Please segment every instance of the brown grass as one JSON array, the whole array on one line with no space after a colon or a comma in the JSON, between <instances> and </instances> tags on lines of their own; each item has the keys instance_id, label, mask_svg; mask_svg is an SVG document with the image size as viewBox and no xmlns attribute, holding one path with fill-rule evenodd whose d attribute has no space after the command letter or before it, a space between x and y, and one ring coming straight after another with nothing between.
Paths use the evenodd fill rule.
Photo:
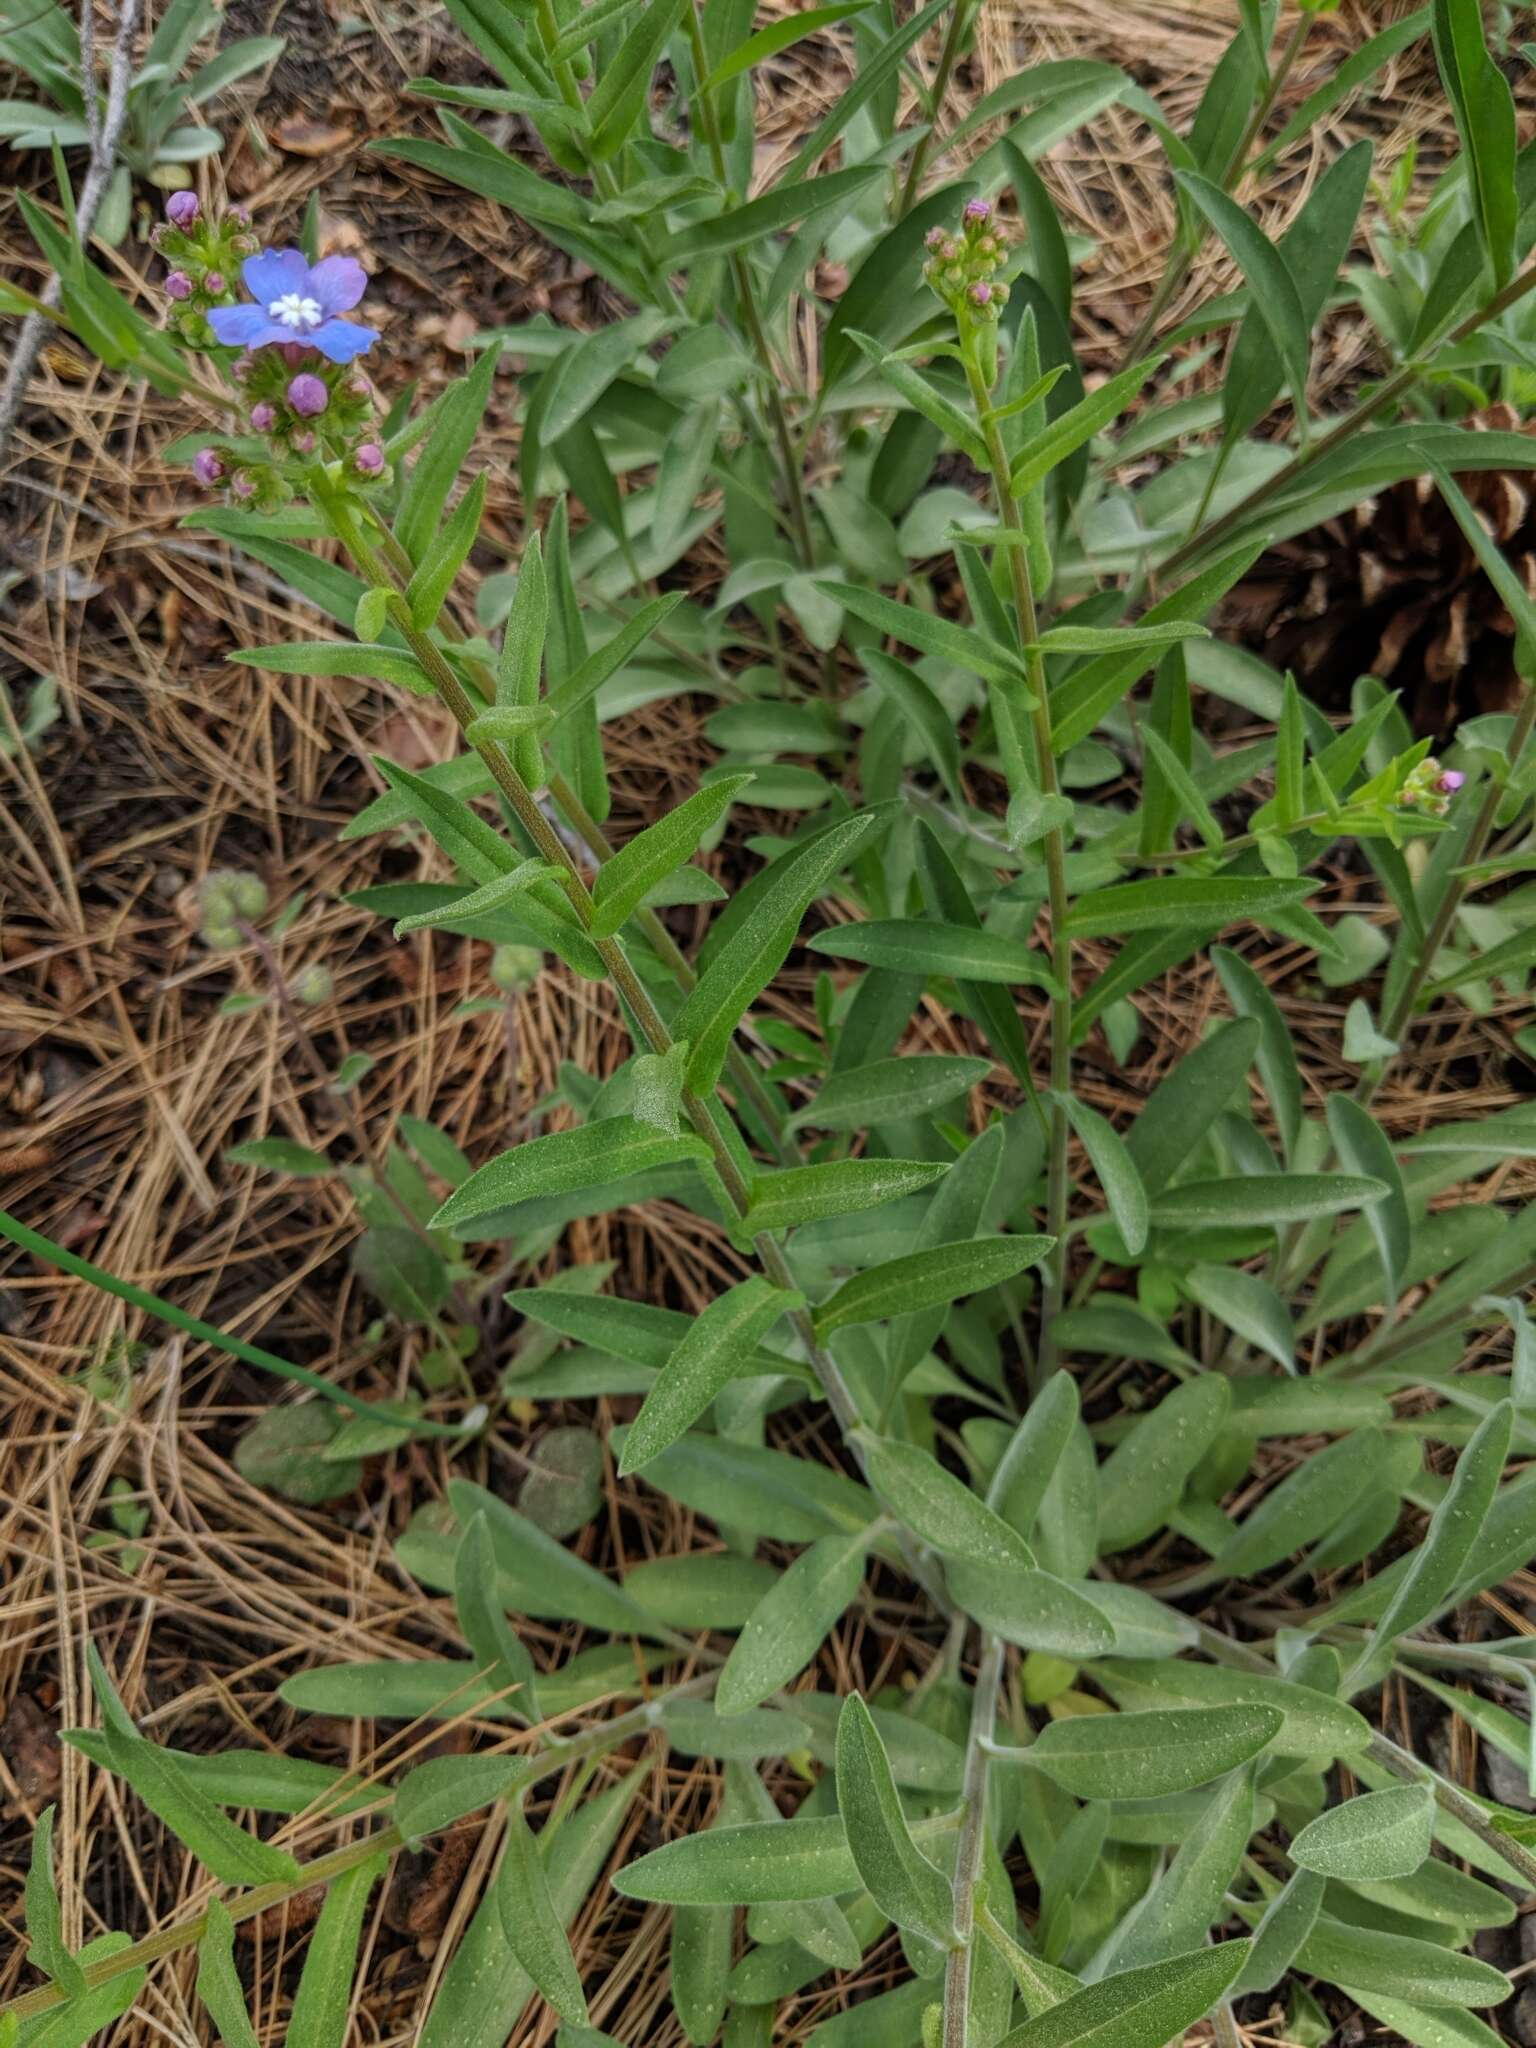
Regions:
<instances>
[{"instance_id":1,"label":"brown grass","mask_svg":"<svg viewBox=\"0 0 1536 2048\"><path fill-rule=\"evenodd\" d=\"M383 689L261 674L225 661L231 647L303 636L314 618L254 565L180 524L190 486L162 453L186 419L62 345L49 349L1 480L0 674L58 676L65 713L36 755L0 755L5 925L0 944L0 1201L96 1261L241 1334L378 1397L405 1389L420 1340L392 1327L376 1342L344 1256L358 1226L343 1190L229 1168L223 1151L253 1133L324 1141L337 1127L276 1011L221 1015L225 995L260 985L249 955L209 953L196 936L196 888L213 867L255 868L280 908L304 900L281 948L287 970L325 959L337 994L313 1021L327 1059L364 1049L378 1060L355 1100L375 1144L401 1113L434 1116L479 1160L520 1130L567 1060L601 1073L621 1055L621 1024L607 995L555 968L519 1003L511 1047L501 1017L454 1015L484 985L485 948L426 936L399 945L341 898L375 879L437 873L430 856L335 836L375 783L370 754L433 760L450 741L438 716ZM274 1745L367 1768L397 1760L364 1725L297 1721L274 1697L280 1679L321 1659L449 1654L457 1637L447 1606L406 1579L391 1548L413 1509L442 1495L450 1465L433 1443L374 1462L358 1496L321 1511L296 1510L244 1483L230 1461L240 1431L278 1392L254 1371L124 1313L119 1304L18 1257L0 1284L5 1498L0 1524L0 1914L15 1934L28 1833L42 1805L57 1800L59 1876L72 1942L121 1925L141 1935L190 1911L204 1895L191 1863L117 1783L56 1744L57 1729L90 1717L82 1645L94 1638L145 1728L184 1747ZM478 75L437 9L362 7L363 33L314 1L241 3L240 30L287 32L291 47L245 123L229 115L222 180L271 229L294 225L311 190L323 193L327 236L376 272L395 375L418 375L424 398L462 369L473 330L542 311L583 326L612 315L612 296L506 216L364 149L368 140L427 122L400 83L419 74ZM1132 117L1115 112L1052 151L1047 170L1071 228L1105 238L1080 287L1080 336L1091 363L1114 359L1158 271L1173 217L1160 160ZM1025 62L1066 55L1113 56L1185 120L1231 29L1231 5L1055 0L1046 9L990 7L960 89L980 95ZM490 1831L408 1864L375 1901L354 2039L405 2043L496 1851ZM1379 1106L1395 1134L1516 1101L1506 1016L1454 1015L1429 1030ZM664 1913L625 1906L599 1888L580 1922L578 1950L600 1992L594 2018L632 2042L677 2043L666 2009ZM572 1228L571 1258L616 1258L621 1292L695 1306L736 1261L696 1218L661 1206ZM1447 148L1444 113L1422 45L1259 194L1267 216L1288 218L1326 151L1368 129L1385 169L1412 136L1432 160ZM701 701L678 700L628 719L613 747L618 823L626 830L689 789L707 758ZM1144 1036L1127 1071L1095 1040L1083 1054L1084 1093L1106 1110L1130 1109L1198 1035L1219 994L1201 968L1172 977L1143 1001ZM576 1540L602 1566L714 1544L714 1533L660 1495L610 1480L608 1510ZM1278 945L1253 953L1295 1025L1315 1109L1345 1077L1337 1052L1344 1001L1311 983L1299 956ZM929 1663L933 1633L897 1599L884 1599L828 1647L825 1680L911 1678ZM112 2047L209 2039L186 1956L157 1970ZM705 1814L711 1774L655 1757L618 1860ZM301 1900L246 1945L262 2038L277 2038L310 1914ZM521 529L511 380L489 416L490 534L515 558ZM765 167L837 89L837 73L776 69ZM781 2039L798 2042L852 1994L900 1975L899 1951L883 1943L857 1984L813 1989L787 2008ZM1344 0L1289 98L1405 4ZM506 1419L452 1468L492 1485L513 1483L527 1433ZM102 1536L111 1483L124 1480L149 1518L131 1574ZM121 1409L94 1398L80 1377L124 1338L143 1346ZM15 205L0 199L3 270L33 282L36 268ZM1364 341L1345 327L1325 361L1321 396L1361 373ZM493 1314L477 1383L488 1396L509 1333ZM345 1826L295 1824L284 1836L308 1852L345 1839ZM0 1963L0 2000L35 1981L14 1945ZM792 1017L809 1001L811 970L797 970L773 998ZM934 1046L960 1043L956 1021L924 1015L919 1030ZM1533 1192L1523 1167L1481 1190L1485 1200ZM572 1640L533 1625L534 1654L552 1663ZM530 2016L513 2033L520 2044L552 2041L553 2020ZM126 282L146 271L147 250L132 240L117 260ZM1456 1759L1472 1778L1476 1744L1458 1721ZM1189 282L1189 303L1221 282L1210 265Z\"/></svg>"}]
</instances>

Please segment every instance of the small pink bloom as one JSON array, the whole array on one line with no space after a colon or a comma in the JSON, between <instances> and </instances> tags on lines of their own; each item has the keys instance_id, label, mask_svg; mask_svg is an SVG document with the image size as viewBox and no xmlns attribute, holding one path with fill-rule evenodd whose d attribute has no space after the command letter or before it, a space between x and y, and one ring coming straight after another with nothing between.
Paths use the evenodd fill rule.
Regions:
<instances>
[{"instance_id":1,"label":"small pink bloom","mask_svg":"<svg viewBox=\"0 0 1536 2048\"><path fill-rule=\"evenodd\" d=\"M352 396L360 398L370 396L372 389L371 384L367 377L360 374L354 374L348 381L347 389Z\"/></svg>"},{"instance_id":2,"label":"small pink bloom","mask_svg":"<svg viewBox=\"0 0 1536 2048\"><path fill-rule=\"evenodd\" d=\"M992 207L986 199L972 198L965 204L964 217L967 221L985 222L991 218Z\"/></svg>"},{"instance_id":3,"label":"small pink bloom","mask_svg":"<svg viewBox=\"0 0 1536 2048\"><path fill-rule=\"evenodd\" d=\"M167 297L174 301L184 301L192 295L193 285L190 275L180 270L170 271L164 281L164 290Z\"/></svg>"},{"instance_id":4,"label":"small pink bloom","mask_svg":"<svg viewBox=\"0 0 1536 2048\"><path fill-rule=\"evenodd\" d=\"M230 366L230 373L236 382L243 382L248 379L254 366L254 357L249 353L238 356Z\"/></svg>"},{"instance_id":5,"label":"small pink bloom","mask_svg":"<svg viewBox=\"0 0 1536 2048\"><path fill-rule=\"evenodd\" d=\"M192 467L197 480L206 487L214 487L223 480L225 473L224 463L216 451L208 447L197 452L193 459Z\"/></svg>"},{"instance_id":6,"label":"small pink bloom","mask_svg":"<svg viewBox=\"0 0 1536 2048\"><path fill-rule=\"evenodd\" d=\"M189 190L179 190L171 194L166 203L165 209L167 218L173 226L184 231L189 230L198 220L201 210L199 201L195 193Z\"/></svg>"},{"instance_id":7,"label":"small pink bloom","mask_svg":"<svg viewBox=\"0 0 1536 2048\"><path fill-rule=\"evenodd\" d=\"M969 296L973 304L984 307L990 303L992 296L992 286L986 280L975 282L970 288Z\"/></svg>"},{"instance_id":8,"label":"small pink bloom","mask_svg":"<svg viewBox=\"0 0 1536 2048\"><path fill-rule=\"evenodd\" d=\"M311 372L302 372L292 379L287 388L287 399L294 411L302 417L314 417L324 412L329 404L329 393L322 379Z\"/></svg>"},{"instance_id":9,"label":"small pink bloom","mask_svg":"<svg viewBox=\"0 0 1536 2048\"><path fill-rule=\"evenodd\" d=\"M255 481L247 472L237 472L230 484L231 493L236 499L247 500L255 495L256 487Z\"/></svg>"},{"instance_id":10,"label":"small pink bloom","mask_svg":"<svg viewBox=\"0 0 1536 2048\"><path fill-rule=\"evenodd\" d=\"M204 282L205 289L209 294L217 296L223 293L226 288L226 281L222 273L211 271L206 276Z\"/></svg>"},{"instance_id":11,"label":"small pink bloom","mask_svg":"<svg viewBox=\"0 0 1536 2048\"><path fill-rule=\"evenodd\" d=\"M258 432L263 433L269 432L275 423L277 417L275 409L269 402L261 401L252 407L250 418L252 427Z\"/></svg>"},{"instance_id":12,"label":"small pink bloom","mask_svg":"<svg viewBox=\"0 0 1536 2048\"><path fill-rule=\"evenodd\" d=\"M293 451L301 455L308 455L313 452L317 444L315 434L307 429L293 434L290 438Z\"/></svg>"},{"instance_id":13,"label":"small pink bloom","mask_svg":"<svg viewBox=\"0 0 1536 2048\"><path fill-rule=\"evenodd\" d=\"M382 471L384 464L384 451L377 442L365 442L358 447L354 455L354 463L359 472L365 475L375 475Z\"/></svg>"},{"instance_id":14,"label":"small pink bloom","mask_svg":"<svg viewBox=\"0 0 1536 2048\"><path fill-rule=\"evenodd\" d=\"M925 246L931 250L942 247L947 239L944 229L936 225L928 230L924 240Z\"/></svg>"},{"instance_id":15,"label":"small pink bloom","mask_svg":"<svg viewBox=\"0 0 1536 2048\"><path fill-rule=\"evenodd\" d=\"M1464 786L1467 777L1461 771L1446 770L1439 777L1435 785L1438 792L1448 796L1454 794Z\"/></svg>"}]
</instances>

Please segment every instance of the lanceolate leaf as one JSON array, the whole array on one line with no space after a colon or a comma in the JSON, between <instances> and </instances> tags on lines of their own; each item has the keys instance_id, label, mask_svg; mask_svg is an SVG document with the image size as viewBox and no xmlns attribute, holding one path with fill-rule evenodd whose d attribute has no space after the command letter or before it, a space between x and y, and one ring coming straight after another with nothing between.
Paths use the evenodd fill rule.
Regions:
<instances>
[{"instance_id":1,"label":"lanceolate leaf","mask_svg":"<svg viewBox=\"0 0 1536 2048\"><path fill-rule=\"evenodd\" d=\"M1265 915L1300 903L1319 886L1315 881L1268 878L1174 877L1118 885L1082 896L1068 915L1068 928L1075 937L1091 937L1178 926L1213 932L1228 923L1250 919L1262 921Z\"/></svg>"},{"instance_id":2,"label":"lanceolate leaf","mask_svg":"<svg viewBox=\"0 0 1536 2048\"><path fill-rule=\"evenodd\" d=\"M655 1458L700 1416L739 1369L740 1356L751 1351L781 1317L802 1304L802 1297L778 1288L757 1274L712 1299L668 1360L625 1439L619 1470L625 1475L638 1470Z\"/></svg>"},{"instance_id":3,"label":"lanceolate leaf","mask_svg":"<svg viewBox=\"0 0 1536 2048\"><path fill-rule=\"evenodd\" d=\"M814 951L862 961L895 971L945 975L980 983L1024 984L1056 989L1046 957L1022 941L987 931L917 919L884 919L834 927L816 934L809 943Z\"/></svg>"},{"instance_id":4,"label":"lanceolate leaf","mask_svg":"<svg viewBox=\"0 0 1536 2048\"><path fill-rule=\"evenodd\" d=\"M1355 1173L1372 1177L1383 1184L1387 1192L1366 1210L1367 1220L1382 1263L1388 1307L1396 1303L1411 1252L1411 1220L1401 1172L1388 1138L1366 1109L1350 1095L1334 1094L1328 1100L1328 1123L1341 1163Z\"/></svg>"},{"instance_id":5,"label":"lanceolate leaf","mask_svg":"<svg viewBox=\"0 0 1536 2048\"><path fill-rule=\"evenodd\" d=\"M1436 57L1467 158L1481 240L1495 287L1503 287L1512 272L1519 208L1514 172L1516 145L1515 107L1509 85L1488 51L1479 0L1433 0L1432 25Z\"/></svg>"},{"instance_id":6,"label":"lanceolate leaf","mask_svg":"<svg viewBox=\"0 0 1536 2048\"><path fill-rule=\"evenodd\" d=\"M729 1656L716 1688L716 1705L721 1714L737 1714L758 1705L774 1691L789 1684L813 1658L827 1634L855 1599L863 1582L865 1558L873 1532L863 1531L844 1536L826 1537L809 1546L777 1580L748 1617Z\"/></svg>"},{"instance_id":7,"label":"lanceolate leaf","mask_svg":"<svg viewBox=\"0 0 1536 2048\"><path fill-rule=\"evenodd\" d=\"M1175 172L1180 186L1219 234L1249 283L1253 304L1265 322L1289 384L1300 430L1305 435L1308 421L1307 382L1310 357L1310 325L1288 263L1243 208L1215 184L1194 172Z\"/></svg>"},{"instance_id":8,"label":"lanceolate leaf","mask_svg":"<svg viewBox=\"0 0 1536 2048\"><path fill-rule=\"evenodd\" d=\"M258 2039L250 2019L234 1958L235 1925L224 1902L216 1898L210 1900L205 1914L205 1931L198 1945L197 1995L212 2017L222 2048L258 2048Z\"/></svg>"},{"instance_id":9,"label":"lanceolate leaf","mask_svg":"<svg viewBox=\"0 0 1536 2048\"><path fill-rule=\"evenodd\" d=\"M781 856L747 919L737 925L712 959L675 1020L674 1035L690 1043L688 1083L697 1093L707 1092L720 1077L731 1035L749 1006L776 973L794 944L804 912L850 857L872 822L867 813L836 825L796 851Z\"/></svg>"},{"instance_id":10,"label":"lanceolate leaf","mask_svg":"<svg viewBox=\"0 0 1536 2048\"><path fill-rule=\"evenodd\" d=\"M388 1857L380 1854L346 1872L329 1886L309 1945L285 2036L289 2048L341 2048L346 2036L364 1916L370 1892L387 1866Z\"/></svg>"},{"instance_id":11,"label":"lanceolate leaf","mask_svg":"<svg viewBox=\"0 0 1536 2048\"><path fill-rule=\"evenodd\" d=\"M1081 1799L1140 1799L1183 1791L1226 1774L1263 1750L1283 1728L1283 1715L1275 1709L1255 1705L1081 1716L1049 1723L1031 1747L1017 1756Z\"/></svg>"},{"instance_id":12,"label":"lanceolate leaf","mask_svg":"<svg viewBox=\"0 0 1536 2048\"><path fill-rule=\"evenodd\" d=\"M849 1846L860 1877L874 1899L898 1925L941 1946L947 1946L954 1925L949 1883L918 1847L910 1833L880 1737L863 1699L856 1692L845 1701L838 1724L836 1775L838 1799Z\"/></svg>"},{"instance_id":13,"label":"lanceolate leaf","mask_svg":"<svg viewBox=\"0 0 1536 2048\"><path fill-rule=\"evenodd\" d=\"M609 937L618 930L656 884L691 857L699 844L753 777L744 773L707 784L692 797L627 842L617 855L599 868L593 890L596 911L591 928L594 937Z\"/></svg>"},{"instance_id":14,"label":"lanceolate leaf","mask_svg":"<svg viewBox=\"0 0 1536 2048\"><path fill-rule=\"evenodd\" d=\"M859 1439L868 1479L888 1508L925 1542L944 1552L979 1563L1028 1570L1035 1566L1034 1554L1020 1536L984 1503L981 1498L923 1449L891 1439L865 1435Z\"/></svg>"},{"instance_id":15,"label":"lanceolate leaf","mask_svg":"<svg viewBox=\"0 0 1536 2048\"><path fill-rule=\"evenodd\" d=\"M1066 1998L1007 2035L999 2048L1159 2048L1180 2038L1230 1987L1250 1953L1248 1941L1228 1941L1144 1967L1117 1973Z\"/></svg>"},{"instance_id":16,"label":"lanceolate leaf","mask_svg":"<svg viewBox=\"0 0 1536 2048\"><path fill-rule=\"evenodd\" d=\"M887 1059L831 1075L811 1103L788 1120L786 1127L792 1130L808 1125L831 1130L861 1130L872 1125L924 1116L952 1101L986 1078L991 1064L982 1059L936 1054Z\"/></svg>"},{"instance_id":17,"label":"lanceolate leaf","mask_svg":"<svg viewBox=\"0 0 1536 2048\"><path fill-rule=\"evenodd\" d=\"M581 1981L560 1917L552 1897L548 1874L538 1845L516 1800L508 1810L507 1840L495 1887L506 1945L562 2019L584 2025L588 2011Z\"/></svg>"},{"instance_id":18,"label":"lanceolate leaf","mask_svg":"<svg viewBox=\"0 0 1536 2048\"><path fill-rule=\"evenodd\" d=\"M928 1248L871 1268L847 1281L813 1314L818 1334L823 1337L836 1329L924 1310L1000 1284L1042 1260L1054 1241L1046 1237L993 1237Z\"/></svg>"},{"instance_id":19,"label":"lanceolate leaf","mask_svg":"<svg viewBox=\"0 0 1536 2048\"><path fill-rule=\"evenodd\" d=\"M522 1201L603 1184L656 1167L709 1158L704 1140L691 1136L671 1137L630 1117L619 1116L530 1140L491 1161L451 1194L431 1219L433 1229L446 1229Z\"/></svg>"},{"instance_id":20,"label":"lanceolate leaf","mask_svg":"<svg viewBox=\"0 0 1536 2048\"><path fill-rule=\"evenodd\" d=\"M941 1178L947 1169L942 1163L863 1158L775 1170L759 1174L753 1183L751 1204L741 1229L748 1235L777 1231L877 1207L918 1190Z\"/></svg>"},{"instance_id":21,"label":"lanceolate leaf","mask_svg":"<svg viewBox=\"0 0 1536 2048\"><path fill-rule=\"evenodd\" d=\"M1374 1882L1407 1876L1420 1867L1431 1852L1436 1807L1432 1790L1427 1784L1400 1786L1354 1797L1318 1816L1297 1834L1289 1850L1293 1862L1324 1877L1354 1882Z\"/></svg>"},{"instance_id":22,"label":"lanceolate leaf","mask_svg":"<svg viewBox=\"0 0 1536 2048\"><path fill-rule=\"evenodd\" d=\"M53 1876L52 1841L56 1808L51 1805L43 1810L33 1831L30 1863L23 1896L28 1942L28 1959L58 1984L67 1997L77 1998L85 1992L85 1975L63 1939L61 1907Z\"/></svg>"},{"instance_id":23,"label":"lanceolate leaf","mask_svg":"<svg viewBox=\"0 0 1536 2048\"><path fill-rule=\"evenodd\" d=\"M1134 1162L1120 1136L1106 1118L1070 1094L1060 1098L1071 1123L1089 1157L1115 1223L1130 1255L1137 1256L1145 1246L1150 1225L1147 1193Z\"/></svg>"}]
</instances>

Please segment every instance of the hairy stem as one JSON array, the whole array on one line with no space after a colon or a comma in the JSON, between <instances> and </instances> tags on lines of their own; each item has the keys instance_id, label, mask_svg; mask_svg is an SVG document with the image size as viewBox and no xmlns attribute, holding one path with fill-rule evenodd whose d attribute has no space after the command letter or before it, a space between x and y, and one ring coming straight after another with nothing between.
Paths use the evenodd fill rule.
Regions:
<instances>
[{"instance_id":1,"label":"hairy stem","mask_svg":"<svg viewBox=\"0 0 1536 2048\"><path fill-rule=\"evenodd\" d=\"M1071 1080L1072 950L1066 924L1069 909L1065 837L1060 825L1052 825L1043 842L1048 888L1052 969L1057 988L1051 1003L1050 1085L1053 1094L1049 1132L1046 1229L1055 1241L1045 1266L1038 1369L1043 1378L1059 1363L1052 1325L1063 1304L1065 1285L1069 1125L1064 1102ZM970 394L986 443L995 499L1003 525L1019 538L1006 548L1015 610L1025 662L1039 786L1047 797L1060 795L1043 657L1038 650L1040 632L1021 511L1009 485L1009 464L999 428L991 413L989 390L972 347L964 350Z\"/></svg>"},{"instance_id":2,"label":"hairy stem","mask_svg":"<svg viewBox=\"0 0 1536 2048\"><path fill-rule=\"evenodd\" d=\"M438 647L415 625L387 567L360 532L349 503L317 476L312 483L314 499L373 586L397 588L391 607L393 621L429 680L491 773L497 787L544 860L556 870L576 918L590 938L651 1052L664 1056L673 1047L672 1035L618 937L592 937L593 899L579 868L502 746L469 736L478 710ZM746 1219L752 1194L716 1121L725 1111L713 1094L708 1101L685 1088L680 1101L690 1126L706 1145L723 1192L738 1220ZM790 1319L844 1438L863 1464L856 1436L862 1420L853 1393L835 1357L820 1342L808 1312L791 1310ZM901 1546L909 1570L942 1614L950 1611L947 1592L907 1531L901 1531ZM780 1245L768 1234L757 1234L752 1242L760 1267L777 1288L794 1292L794 1282Z\"/></svg>"},{"instance_id":3,"label":"hairy stem","mask_svg":"<svg viewBox=\"0 0 1536 2048\"><path fill-rule=\"evenodd\" d=\"M976 1887L980 1877L986 1837L986 1803L991 1741L994 1733L1004 1657L1003 1643L996 1636L984 1635L981 1662L973 1695L962 1791L963 1812L953 1880L954 1925L957 1944L946 1958L942 2032L942 2048L967 2048Z\"/></svg>"}]
</instances>

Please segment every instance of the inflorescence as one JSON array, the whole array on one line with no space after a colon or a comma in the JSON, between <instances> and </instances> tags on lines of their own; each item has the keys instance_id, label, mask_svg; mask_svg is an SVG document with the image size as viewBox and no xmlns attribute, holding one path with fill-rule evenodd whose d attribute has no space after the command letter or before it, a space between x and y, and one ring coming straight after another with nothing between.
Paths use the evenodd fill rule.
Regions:
<instances>
[{"instance_id":1,"label":"inflorescence","mask_svg":"<svg viewBox=\"0 0 1536 2048\"><path fill-rule=\"evenodd\" d=\"M316 462L325 464L334 482L361 488L388 479L388 462L379 434L372 383L353 363L377 340L376 329L344 317L361 303L368 277L355 258L330 255L313 264L297 249L262 249L241 207L211 216L191 191L178 191L167 202L167 219L154 233L155 246L171 267L163 283L174 326L185 345L215 357L237 390L230 402L243 411L248 432L212 441L193 458L197 481L257 510L271 510L288 501L306 471Z\"/></svg>"},{"instance_id":2,"label":"inflorescence","mask_svg":"<svg viewBox=\"0 0 1536 2048\"><path fill-rule=\"evenodd\" d=\"M989 202L975 197L966 203L958 236L935 225L924 239L929 256L923 270L924 278L962 322L988 323L996 321L1010 294L1008 286L995 278L1007 259L1007 245Z\"/></svg>"}]
</instances>

